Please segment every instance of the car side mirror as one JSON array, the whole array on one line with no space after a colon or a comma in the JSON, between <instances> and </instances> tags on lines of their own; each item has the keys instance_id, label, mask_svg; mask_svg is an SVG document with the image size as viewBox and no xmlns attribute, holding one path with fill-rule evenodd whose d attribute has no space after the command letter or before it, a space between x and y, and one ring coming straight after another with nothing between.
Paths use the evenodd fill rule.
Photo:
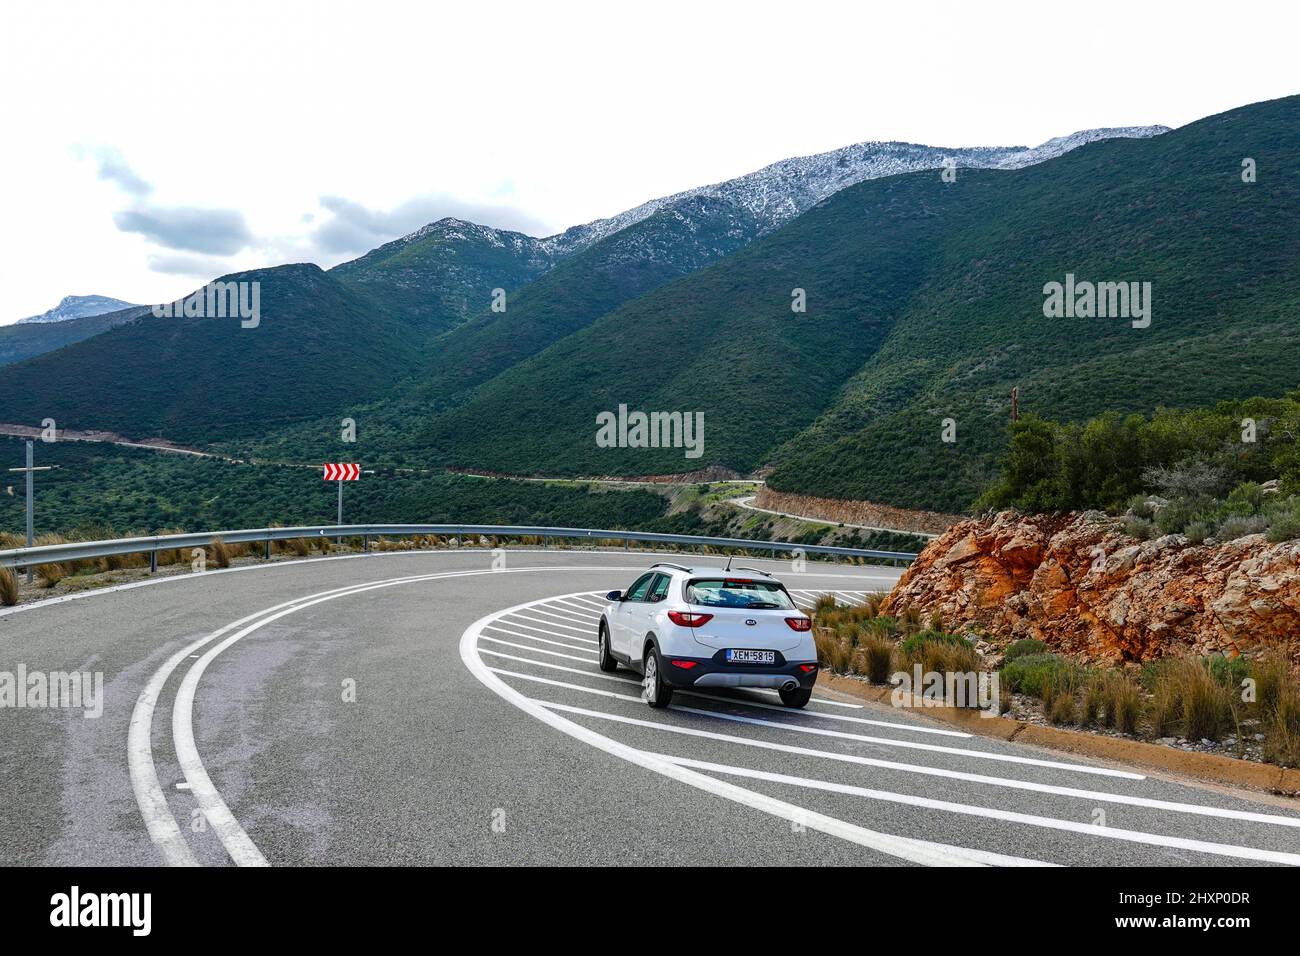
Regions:
<instances>
[{"instance_id":1,"label":"car side mirror","mask_svg":"<svg viewBox=\"0 0 1300 956\"><path fill-rule=\"evenodd\" d=\"M608 601L615 602L621 602L623 599L623 595L621 591L617 590L612 590L607 593L606 598Z\"/></svg>"}]
</instances>

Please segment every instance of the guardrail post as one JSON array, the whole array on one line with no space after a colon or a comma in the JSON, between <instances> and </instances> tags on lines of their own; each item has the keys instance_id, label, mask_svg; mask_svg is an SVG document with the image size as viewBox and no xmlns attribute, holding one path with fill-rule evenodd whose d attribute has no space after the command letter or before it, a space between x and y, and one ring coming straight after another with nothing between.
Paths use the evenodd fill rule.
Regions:
<instances>
[{"instance_id":1,"label":"guardrail post","mask_svg":"<svg viewBox=\"0 0 1300 956\"><path fill-rule=\"evenodd\" d=\"M272 540L269 534L265 542L264 551L264 556L265 560L270 560L272 553Z\"/></svg>"},{"instance_id":2,"label":"guardrail post","mask_svg":"<svg viewBox=\"0 0 1300 956\"><path fill-rule=\"evenodd\" d=\"M156 573L158 568L158 552L156 548L150 551L150 564L149 573Z\"/></svg>"},{"instance_id":3,"label":"guardrail post","mask_svg":"<svg viewBox=\"0 0 1300 956\"><path fill-rule=\"evenodd\" d=\"M363 535L363 552L369 552L369 547L370 535Z\"/></svg>"}]
</instances>

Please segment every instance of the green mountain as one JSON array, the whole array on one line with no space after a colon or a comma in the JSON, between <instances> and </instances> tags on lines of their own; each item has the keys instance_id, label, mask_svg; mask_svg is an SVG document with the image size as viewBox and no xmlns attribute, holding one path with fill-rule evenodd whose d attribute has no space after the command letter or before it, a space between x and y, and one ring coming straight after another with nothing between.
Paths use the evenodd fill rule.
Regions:
<instances>
[{"instance_id":1,"label":"green mountain","mask_svg":"<svg viewBox=\"0 0 1300 956\"><path fill-rule=\"evenodd\" d=\"M720 464L743 471L774 462L771 485L783 490L949 510L966 507L989 478L1005 438L1009 390L1018 385L1023 409L1062 419L1281 392L1300 379L1297 310L1300 306L1300 186L1293 172L1300 143L1300 96L1223 113L1158 137L1096 142L1044 163L1017 170L963 170L951 184L929 171L851 185L781 229L707 268L634 299L479 387L467 401L411 431L410 452L426 460L504 471L567 474L650 474ZM705 447L700 459L686 459L681 449L600 448L596 442L596 416L622 405L647 411L705 411ZM1043 287L1070 274L1085 282L1151 282L1152 320L1146 329L1121 318L1046 318ZM791 313L793 288L806 289L808 312ZM1254 159L1258 181L1243 182L1243 159ZM955 420L955 443L940 440L947 418Z\"/></svg>"},{"instance_id":2,"label":"green mountain","mask_svg":"<svg viewBox=\"0 0 1300 956\"><path fill-rule=\"evenodd\" d=\"M55 321L25 321L0 327L0 366L11 364L46 353L97 335L148 312L146 307L133 307L117 311Z\"/></svg>"},{"instance_id":3,"label":"green mountain","mask_svg":"<svg viewBox=\"0 0 1300 956\"><path fill-rule=\"evenodd\" d=\"M255 327L243 327L240 318L158 318L149 311L93 338L7 367L0 377L0 408L6 421L35 424L50 416L62 427L103 429L138 438L161 435L182 443L204 443L260 434L291 422L307 420L333 409L340 413L359 397L377 396L415 368L416 358L408 344L414 335L410 322L398 318L313 265L292 265L229 275L218 282L260 282L259 320Z\"/></svg>"},{"instance_id":4,"label":"green mountain","mask_svg":"<svg viewBox=\"0 0 1300 956\"><path fill-rule=\"evenodd\" d=\"M513 291L552 268L563 254L544 242L520 233L500 230L446 217L330 270L330 275L385 305L394 314L411 320L413 327L430 336L440 334L489 307L494 289Z\"/></svg>"}]
</instances>

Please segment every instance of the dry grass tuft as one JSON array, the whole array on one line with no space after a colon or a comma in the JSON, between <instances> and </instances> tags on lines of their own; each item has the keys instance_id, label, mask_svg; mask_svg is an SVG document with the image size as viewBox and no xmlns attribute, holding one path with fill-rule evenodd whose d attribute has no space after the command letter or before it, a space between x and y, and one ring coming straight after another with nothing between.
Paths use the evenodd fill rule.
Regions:
<instances>
[{"instance_id":1,"label":"dry grass tuft","mask_svg":"<svg viewBox=\"0 0 1300 956\"><path fill-rule=\"evenodd\" d=\"M210 560L219 568L229 568L231 560L231 550L221 538L219 537L213 539L209 548Z\"/></svg>"},{"instance_id":2,"label":"dry grass tuft","mask_svg":"<svg viewBox=\"0 0 1300 956\"><path fill-rule=\"evenodd\" d=\"M0 566L0 604L7 606L14 606L18 604L19 596L17 580L11 568L4 566Z\"/></svg>"},{"instance_id":3,"label":"dry grass tuft","mask_svg":"<svg viewBox=\"0 0 1300 956\"><path fill-rule=\"evenodd\" d=\"M857 654L854 661L854 669L868 678L872 683L880 685L887 684L893 671L892 660L895 646L892 640L875 633L868 632L860 638Z\"/></svg>"},{"instance_id":4,"label":"dry grass tuft","mask_svg":"<svg viewBox=\"0 0 1300 956\"><path fill-rule=\"evenodd\" d=\"M56 563L37 566L35 569L39 586L46 589L54 587L67 576L67 570L64 565Z\"/></svg>"}]
</instances>

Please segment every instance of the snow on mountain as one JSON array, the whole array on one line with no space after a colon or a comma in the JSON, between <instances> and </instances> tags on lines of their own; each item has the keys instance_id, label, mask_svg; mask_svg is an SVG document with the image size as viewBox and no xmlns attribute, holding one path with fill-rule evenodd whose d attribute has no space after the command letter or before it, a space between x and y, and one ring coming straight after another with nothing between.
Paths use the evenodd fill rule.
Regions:
<instances>
[{"instance_id":1,"label":"snow on mountain","mask_svg":"<svg viewBox=\"0 0 1300 956\"><path fill-rule=\"evenodd\" d=\"M615 216L580 225L540 241L561 255L575 251L643 220L684 199L702 196L721 198L736 202L763 223L759 234L769 232L837 191L867 179L942 167L947 159L960 168L1018 168L1053 158L1092 141L1114 138L1145 138L1169 131L1167 126L1150 126L1084 130L1050 140L1037 147L972 147L949 149L897 142L863 142L824 153L787 159L731 180L655 199Z\"/></svg>"},{"instance_id":2,"label":"snow on mountain","mask_svg":"<svg viewBox=\"0 0 1300 956\"><path fill-rule=\"evenodd\" d=\"M44 313L21 319L15 324L30 323L47 323L103 314L133 307L135 304L105 296L92 295L88 296L65 296L57 306Z\"/></svg>"},{"instance_id":3,"label":"snow on mountain","mask_svg":"<svg viewBox=\"0 0 1300 956\"><path fill-rule=\"evenodd\" d=\"M959 168L1016 169L1054 158L1088 143L1111 138L1148 138L1168 131L1169 127L1155 126L1089 129L1052 139L1036 147L967 147L951 149L899 142L864 142L819 154L782 160L734 179L657 198L616 215L572 227L559 234L539 239L451 218L436 221L380 249L395 248L432 235L447 239L479 239L501 247L508 244L559 260L684 201L704 198L731 201L759 222L759 235L772 231L834 193L862 181L902 173L941 168L949 159Z\"/></svg>"},{"instance_id":4,"label":"snow on mountain","mask_svg":"<svg viewBox=\"0 0 1300 956\"><path fill-rule=\"evenodd\" d=\"M1134 127L1104 128L1080 131L1064 136L1054 138L1032 149L1026 149L1008 157L999 163L998 168L1008 169L1019 168L1054 158L1088 143L1106 139L1127 138L1150 138L1170 131L1169 127L1159 125Z\"/></svg>"}]
</instances>

